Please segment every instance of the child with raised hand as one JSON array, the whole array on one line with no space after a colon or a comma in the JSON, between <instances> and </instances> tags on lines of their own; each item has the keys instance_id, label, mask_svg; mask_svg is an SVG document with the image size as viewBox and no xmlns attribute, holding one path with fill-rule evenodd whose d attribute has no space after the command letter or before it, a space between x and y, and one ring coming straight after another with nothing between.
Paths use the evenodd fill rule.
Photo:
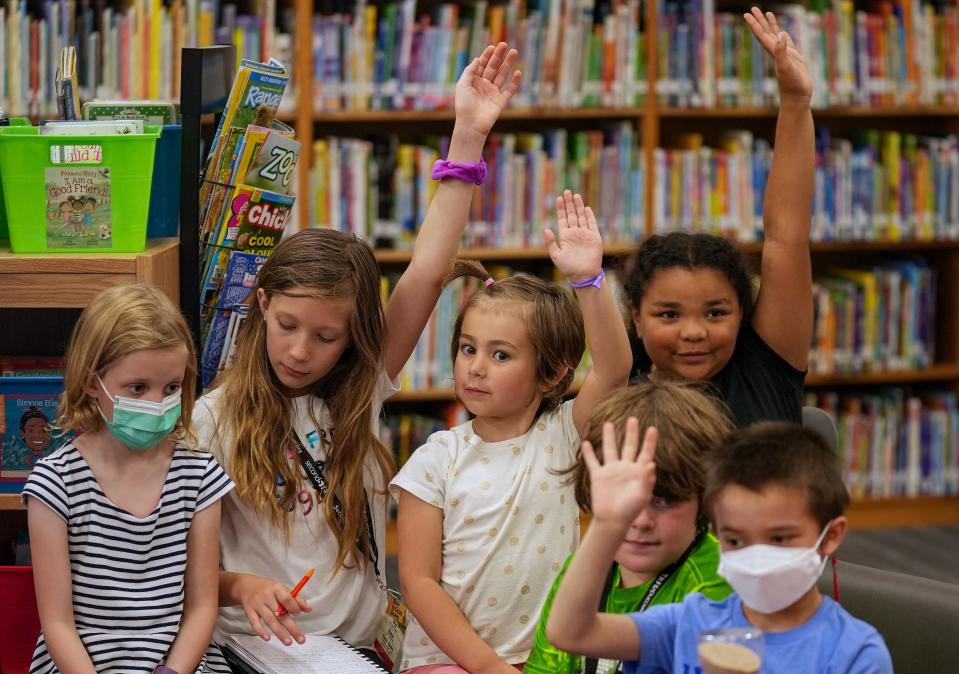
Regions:
<instances>
[{"instance_id":1,"label":"child with raised hand","mask_svg":"<svg viewBox=\"0 0 959 674\"><path fill-rule=\"evenodd\" d=\"M404 638L402 669L420 674L501 674L519 669L528 656L537 618L549 586L544 580L555 575L578 541L579 515L571 485L560 473L574 461L580 435L597 402L614 388L625 385L631 363L628 340L612 294L602 272L602 241L592 211L567 190L557 201L558 231L545 233L550 255L557 268L573 283L579 306L566 289L532 276L518 275L493 282L478 263L459 262L451 277L474 276L486 282L462 306L454 324L451 347L456 395L475 418L450 430L434 434L410 458L389 487L399 503L398 526L400 582L411 616ZM575 399L562 402L585 348L584 323L589 332L593 365Z\"/></svg>"},{"instance_id":2,"label":"child with raised hand","mask_svg":"<svg viewBox=\"0 0 959 674\"><path fill-rule=\"evenodd\" d=\"M432 176L441 179L415 242L412 260L391 294L385 313L380 296L380 276L371 248L354 236L330 230L304 230L281 242L260 271L248 317L239 332L236 363L223 373L219 387L198 401L195 423L202 445L211 448L238 486L225 503L221 534L220 633L255 633L268 640L273 633L287 645L305 640L304 633L337 634L358 648L372 647L385 605L385 564L386 484L393 470L391 456L373 430L383 401L396 391L392 383L409 357L433 309L454 259L467 218L474 185L486 175L480 156L489 131L520 84L520 73L512 68L519 54L504 43L488 48L464 70L455 92L456 118L447 160L437 162ZM294 599L290 591L305 572L315 566L315 576Z\"/></svg>"},{"instance_id":3,"label":"child with raised hand","mask_svg":"<svg viewBox=\"0 0 959 674\"><path fill-rule=\"evenodd\" d=\"M195 672L230 672L217 647L210 644L216 619L220 499L234 486L210 454L187 449L196 376L196 360L189 329L176 306L157 287L139 284L108 288L94 297L78 319L67 350L63 392L58 412L58 427L80 435L37 463L21 495L27 507L37 600L42 631L29 670L35 674L63 671L87 674L138 671L168 674Z\"/></svg>"},{"instance_id":4,"label":"child with raised hand","mask_svg":"<svg viewBox=\"0 0 959 674\"><path fill-rule=\"evenodd\" d=\"M718 402L690 383L649 381L616 390L595 408L583 438L594 446L601 446L604 422L611 422L621 439L628 418L636 417L642 427L656 426L659 439L656 448L656 484L652 500L631 522L608 569L597 609L603 612L620 614L644 611L649 607L682 601L687 594L698 592L712 599L724 599L732 590L718 574L719 548L716 537L707 530L707 519L702 502L705 458L733 431L727 412ZM528 674L607 674L622 671L620 661L585 659L557 648L547 639L546 628L552 603L572 558L572 554L553 584L539 620L531 652L523 671ZM571 471L580 509L590 512L589 473L582 455Z\"/></svg>"},{"instance_id":5,"label":"child with raised hand","mask_svg":"<svg viewBox=\"0 0 959 674\"><path fill-rule=\"evenodd\" d=\"M812 209L815 159L814 130L810 106L812 84L803 58L786 32L781 31L774 15L754 8L743 16L760 44L773 56L780 97L774 156L764 196L763 209L764 237L759 295L753 303L753 288L740 252L726 239L706 234L673 233L649 237L636 251L625 286L634 330L634 367L640 372L711 381L741 427L760 420L801 420L804 378L813 325L812 280L808 240Z\"/></svg>"},{"instance_id":6,"label":"child with raised hand","mask_svg":"<svg viewBox=\"0 0 959 674\"><path fill-rule=\"evenodd\" d=\"M603 435L603 465L598 464L590 445L584 443L583 454L590 473L593 497L593 520L557 594L547 628L548 637L560 647L586 655L629 660L625 672L662 671L683 674L702 671L697 639L705 631L754 626L765 634L761 672L772 674L887 674L893 672L890 655L876 629L848 614L838 603L820 594L816 584L830 555L836 553L849 525L843 513L850 502L837 456L818 433L789 422L763 422L729 437L707 460L704 503L721 546L719 571L737 593L717 602L698 594L690 594L682 603L659 606L627 616L598 613L595 608L601 589L603 573L633 518L654 496L656 429L648 426L642 450L637 454L640 425L634 418L628 424L621 457L611 423Z\"/></svg>"}]
</instances>

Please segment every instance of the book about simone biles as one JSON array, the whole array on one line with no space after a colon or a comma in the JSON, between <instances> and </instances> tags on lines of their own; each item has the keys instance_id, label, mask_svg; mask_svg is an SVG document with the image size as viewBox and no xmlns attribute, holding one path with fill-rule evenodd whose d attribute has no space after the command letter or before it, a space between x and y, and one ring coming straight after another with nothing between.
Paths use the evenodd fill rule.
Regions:
<instances>
[{"instance_id":1,"label":"book about simone biles","mask_svg":"<svg viewBox=\"0 0 959 674\"><path fill-rule=\"evenodd\" d=\"M256 635L232 635L227 637L224 647L224 652L231 664L246 674L381 674L389 671L368 658L361 652L336 635L307 635L305 643L285 646L275 639L265 642Z\"/></svg>"}]
</instances>

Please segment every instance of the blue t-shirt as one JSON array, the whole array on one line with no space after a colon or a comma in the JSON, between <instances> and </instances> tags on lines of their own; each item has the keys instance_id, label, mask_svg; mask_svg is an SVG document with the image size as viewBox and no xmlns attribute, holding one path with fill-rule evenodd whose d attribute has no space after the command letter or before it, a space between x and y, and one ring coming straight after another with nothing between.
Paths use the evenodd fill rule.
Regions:
<instances>
[{"instance_id":1,"label":"blue t-shirt","mask_svg":"<svg viewBox=\"0 0 959 674\"><path fill-rule=\"evenodd\" d=\"M882 638L872 626L853 617L829 597L824 597L815 614L804 624L790 631L764 634L765 650L760 674L892 674L893 669L890 655ZM703 631L728 627L748 627L740 598L735 594L722 601L714 601L697 594L689 594L682 603L651 607L644 612L630 614L641 636L641 656L638 662L625 663L624 674L654 671L670 674L703 674L697 652L698 635Z\"/></svg>"}]
</instances>

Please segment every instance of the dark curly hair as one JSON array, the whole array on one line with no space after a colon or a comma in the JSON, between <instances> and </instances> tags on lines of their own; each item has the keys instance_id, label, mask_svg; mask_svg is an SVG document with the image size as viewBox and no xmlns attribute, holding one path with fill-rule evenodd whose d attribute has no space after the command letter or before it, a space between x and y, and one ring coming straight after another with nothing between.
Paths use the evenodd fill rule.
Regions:
<instances>
[{"instance_id":1,"label":"dark curly hair","mask_svg":"<svg viewBox=\"0 0 959 674\"><path fill-rule=\"evenodd\" d=\"M625 290L630 310L638 310L649 284L659 270L679 267L690 270L701 268L714 269L725 276L736 293L745 323L750 320L754 306L753 290L748 262L742 252L726 239L718 236L701 233L672 232L667 234L651 236L641 243L630 262L630 270L625 283ZM627 325L633 352L633 372L647 372L651 369L652 363L630 319Z\"/></svg>"}]
</instances>

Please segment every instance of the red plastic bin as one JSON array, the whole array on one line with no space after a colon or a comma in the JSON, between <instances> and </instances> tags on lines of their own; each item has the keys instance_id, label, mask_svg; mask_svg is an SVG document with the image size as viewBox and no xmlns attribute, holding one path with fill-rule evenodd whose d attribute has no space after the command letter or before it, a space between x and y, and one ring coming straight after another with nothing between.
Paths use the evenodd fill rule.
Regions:
<instances>
[{"instance_id":1,"label":"red plastic bin","mask_svg":"<svg viewBox=\"0 0 959 674\"><path fill-rule=\"evenodd\" d=\"M31 659L40 630L40 625L34 590L32 567L26 566L0 566L0 673L5 674L24 674L28 672Z\"/></svg>"}]
</instances>

